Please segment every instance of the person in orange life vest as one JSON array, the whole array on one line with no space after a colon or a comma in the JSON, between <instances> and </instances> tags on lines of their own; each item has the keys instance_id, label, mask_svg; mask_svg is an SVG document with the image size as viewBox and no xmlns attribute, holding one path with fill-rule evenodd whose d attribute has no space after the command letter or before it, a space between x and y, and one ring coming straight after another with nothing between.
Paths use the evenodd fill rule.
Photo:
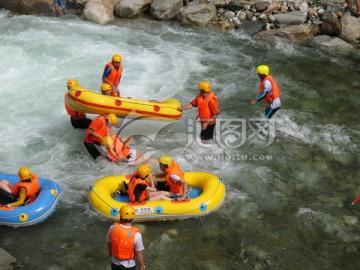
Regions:
<instances>
[{"instance_id":1,"label":"person in orange life vest","mask_svg":"<svg viewBox=\"0 0 360 270\"><path fill-rule=\"evenodd\" d=\"M77 129L77 128L84 129L88 128L92 121L91 119L87 118L86 114L84 113L77 112L71 109L65 102L65 108L67 112L70 117L71 123L74 128ZM73 89L74 89L79 86L78 81L74 80L70 80L67 82L67 86L68 90Z\"/></svg>"},{"instance_id":2,"label":"person in orange life vest","mask_svg":"<svg viewBox=\"0 0 360 270\"><path fill-rule=\"evenodd\" d=\"M268 104L268 106L265 111L265 117L269 120L275 113L275 112L279 110L281 106L280 95L280 90L273 76L269 75L270 71L269 67L265 65L261 65L256 68L259 77L261 81L259 90L261 94L254 100L250 100L248 105L253 105L259 101L264 99Z\"/></svg>"},{"instance_id":3,"label":"person in orange life vest","mask_svg":"<svg viewBox=\"0 0 360 270\"><path fill-rule=\"evenodd\" d=\"M168 197L181 196L177 198L178 201L182 201L186 200L191 189L189 187L187 183L184 178L184 174L179 165L173 161L173 159L169 156L160 156L158 160L160 169L163 173L155 174L154 177L157 178L167 178L164 184L160 181L157 182L157 186L158 190L163 190L168 191L164 194Z\"/></svg>"},{"instance_id":4,"label":"person in orange life vest","mask_svg":"<svg viewBox=\"0 0 360 270\"><path fill-rule=\"evenodd\" d=\"M124 139L119 135L117 134L111 134L113 135L108 135L102 138L102 143L101 141L102 146L104 146L106 150L106 157L111 160L115 162L122 162L131 163L135 161L137 157L137 150L130 148L130 144L132 140L132 137L131 137Z\"/></svg>"},{"instance_id":5,"label":"person in orange life vest","mask_svg":"<svg viewBox=\"0 0 360 270\"><path fill-rule=\"evenodd\" d=\"M215 95L211 90L211 83L204 81L198 84L198 88L200 92L198 96L185 106L181 106L177 108L180 112L181 111L187 110L193 107L198 107L198 117L200 121L201 125L201 132L200 136L201 140L205 141L213 139L214 130L217 116L220 112L218 106L218 99Z\"/></svg>"},{"instance_id":6,"label":"person in orange life vest","mask_svg":"<svg viewBox=\"0 0 360 270\"><path fill-rule=\"evenodd\" d=\"M133 174L129 183L128 188L128 193L129 199L131 203L140 203L151 200L171 200L171 198L167 197L167 191L157 191L153 182L151 172L151 167L145 164L140 165L137 169Z\"/></svg>"},{"instance_id":7,"label":"person in orange life vest","mask_svg":"<svg viewBox=\"0 0 360 270\"><path fill-rule=\"evenodd\" d=\"M90 125L86 131L84 139L84 144L87 150L95 160L101 154L98 148L101 144L102 138L109 134L112 135L112 127L118 123L118 117L114 114L108 114L107 116L103 115L100 115L93 120Z\"/></svg>"},{"instance_id":8,"label":"person in orange life vest","mask_svg":"<svg viewBox=\"0 0 360 270\"><path fill-rule=\"evenodd\" d=\"M113 96L115 97L119 97L118 92L113 90L113 89L111 85L107 83L103 83L101 86L101 91L103 95Z\"/></svg>"},{"instance_id":9,"label":"person in orange life vest","mask_svg":"<svg viewBox=\"0 0 360 270\"><path fill-rule=\"evenodd\" d=\"M35 198L37 194L40 189L40 185L38 180L37 175L33 174L30 169L26 167L19 168L18 174L19 178L19 182L14 185L10 182L6 180L0 180L0 204L5 206L9 208L23 205L26 203L31 203Z\"/></svg>"},{"instance_id":10,"label":"person in orange life vest","mask_svg":"<svg viewBox=\"0 0 360 270\"><path fill-rule=\"evenodd\" d=\"M133 226L132 227L132 222L135 217L135 210L133 206L129 205L123 205L120 209L120 222L115 222L109 229L106 238L108 245L109 255L111 258L111 270L137 270L136 263L137 261L141 269L139 270L144 270L145 268L143 253L144 247L141 234L139 229Z\"/></svg>"},{"instance_id":11,"label":"person in orange life vest","mask_svg":"<svg viewBox=\"0 0 360 270\"><path fill-rule=\"evenodd\" d=\"M120 92L118 88L118 86L120 82L123 71L122 63L122 57L118 54L114 54L112 58L112 61L106 64L104 70L102 77L102 83L107 83L111 85L112 89L112 91L116 92L118 97L120 97Z\"/></svg>"}]
</instances>

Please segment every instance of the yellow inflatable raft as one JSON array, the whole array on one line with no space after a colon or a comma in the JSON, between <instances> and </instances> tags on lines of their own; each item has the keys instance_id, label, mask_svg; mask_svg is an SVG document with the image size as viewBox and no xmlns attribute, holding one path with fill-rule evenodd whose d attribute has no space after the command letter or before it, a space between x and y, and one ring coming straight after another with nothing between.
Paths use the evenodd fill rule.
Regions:
<instances>
[{"instance_id":1,"label":"yellow inflatable raft","mask_svg":"<svg viewBox=\"0 0 360 270\"><path fill-rule=\"evenodd\" d=\"M130 177L125 175L119 176L110 176L99 179L90 187L89 196L89 200L94 209L103 215L112 219L119 220L119 211L122 206L126 204L130 204L135 208L136 214L135 221L152 221L159 220L182 219L193 217L197 217L206 215L220 207L223 202L225 195L225 186L222 179L215 175L204 172L185 172L185 178L192 189L189 195L189 199L185 201L168 200L156 201L148 201L141 204L131 204L128 199L128 195L123 195L119 196L115 194L124 181L128 183Z\"/></svg>"},{"instance_id":2,"label":"yellow inflatable raft","mask_svg":"<svg viewBox=\"0 0 360 270\"><path fill-rule=\"evenodd\" d=\"M145 118L149 118L149 120L172 121L176 121L182 116L182 112L178 111L177 107L181 106L180 102L174 98L170 98L163 101L156 101L150 100L150 101L121 97L114 97L101 94L82 87L76 87L70 90L65 95L65 103L73 110L77 112L95 114L106 114L113 113L119 116L135 118L140 117Z\"/></svg>"}]
</instances>

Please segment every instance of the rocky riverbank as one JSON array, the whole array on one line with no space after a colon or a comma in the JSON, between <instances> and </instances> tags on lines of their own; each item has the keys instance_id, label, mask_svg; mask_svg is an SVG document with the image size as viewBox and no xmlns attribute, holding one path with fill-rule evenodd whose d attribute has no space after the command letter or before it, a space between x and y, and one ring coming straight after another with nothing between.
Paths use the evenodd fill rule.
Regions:
<instances>
[{"instance_id":1,"label":"rocky riverbank","mask_svg":"<svg viewBox=\"0 0 360 270\"><path fill-rule=\"evenodd\" d=\"M134 19L146 14L157 20L176 20L182 24L203 27L212 26L225 31L237 31L247 34L257 41L272 45L280 41L297 44L310 44L342 51L360 50L360 18L356 17L354 5L352 10L346 8L346 4L340 0L323 1L285 0L281 1L271 0L166 0L68 0L68 8L73 9L75 13L80 15L82 19L91 21L101 24L111 23L116 17ZM0 0L0 6L15 13L43 15L53 14L53 0Z\"/></svg>"}]
</instances>

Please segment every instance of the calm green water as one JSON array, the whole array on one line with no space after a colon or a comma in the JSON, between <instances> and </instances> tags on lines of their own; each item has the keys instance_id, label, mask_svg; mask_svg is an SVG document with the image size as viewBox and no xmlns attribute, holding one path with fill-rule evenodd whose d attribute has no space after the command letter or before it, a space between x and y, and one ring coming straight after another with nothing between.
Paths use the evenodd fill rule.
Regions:
<instances>
[{"instance_id":1,"label":"calm green water","mask_svg":"<svg viewBox=\"0 0 360 270\"><path fill-rule=\"evenodd\" d=\"M205 29L182 28L176 25L143 20L131 21L119 20L115 25L101 26L69 16L65 18L22 16L9 17L3 9L0 13L0 102L1 172L15 174L19 167L26 165L40 176L58 181L64 189L64 198L54 214L46 221L33 227L17 228L0 227L0 245L19 260L16 269L110 269L105 235L112 222L99 216L88 203L88 188L97 179L104 176L131 172L134 168L101 160L95 163L86 152L82 142L84 131L72 129L63 105L65 86L68 79L77 79L83 87L98 90L103 67L114 53L122 54L125 69L121 86L122 95L136 98L161 100L173 96L185 104L195 96L197 82L204 80L210 81L221 102L216 144L210 148L199 146L192 131L195 110L186 112L179 122L167 125L153 136L145 136L148 127L139 125L134 145L144 152L154 151L154 158L164 154L173 156L186 171L207 171L221 176L225 181L227 192L224 204L219 210L204 217L180 221L171 221L137 224L143 229L146 269L360 269L359 255L360 243L359 206L349 210L347 203L360 194L359 155L360 146L358 117L360 110L360 99L357 95L360 85L360 54L338 56L310 48L279 44L276 48L268 48L252 42L248 37L237 34L208 33ZM263 106L259 104L250 108L245 102L257 96L258 80L254 67L264 63L269 65L282 90L282 107L264 133L259 131L258 125L263 126Z\"/></svg>"}]
</instances>

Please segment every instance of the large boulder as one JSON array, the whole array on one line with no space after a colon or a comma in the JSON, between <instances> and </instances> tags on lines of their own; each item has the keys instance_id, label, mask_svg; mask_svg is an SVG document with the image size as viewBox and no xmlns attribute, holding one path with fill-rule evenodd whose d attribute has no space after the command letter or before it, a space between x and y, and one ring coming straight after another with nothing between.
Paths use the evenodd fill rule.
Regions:
<instances>
[{"instance_id":1,"label":"large boulder","mask_svg":"<svg viewBox=\"0 0 360 270\"><path fill-rule=\"evenodd\" d=\"M133 18L137 16L142 13L149 8L152 3L152 0L118 0L115 9L116 14L120 17L123 18Z\"/></svg>"},{"instance_id":2,"label":"large boulder","mask_svg":"<svg viewBox=\"0 0 360 270\"><path fill-rule=\"evenodd\" d=\"M213 18L215 18L217 10L216 9L215 5L211 4L191 4L180 9L180 18L183 24L186 25L206 26Z\"/></svg>"},{"instance_id":3,"label":"large boulder","mask_svg":"<svg viewBox=\"0 0 360 270\"><path fill-rule=\"evenodd\" d=\"M279 41L281 42L299 44L307 43L311 41L314 37L314 28L309 25L292 25L294 26L289 26L282 28L265 31L255 34L253 38L258 41L273 45L274 47Z\"/></svg>"},{"instance_id":4,"label":"large boulder","mask_svg":"<svg viewBox=\"0 0 360 270\"><path fill-rule=\"evenodd\" d=\"M82 12L82 16L81 17L86 20L92 21L101 24L107 24L113 21L114 19L114 15L113 13L115 8L116 2L116 0L88 0Z\"/></svg>"},{"instance_id":5,"label":"large boulder","mask_svg":"<svg viewBox=\"0 0 360 270\"><path fill-rule=\"evenodd\" d=\"M153 17L157 19L171 19L175 17L179 12L180 8L184 7L183 6L183 0L154 0L150 7L150 12Z\"/></svg>"},{"instance_id":6,"label":"large boulder","mask_svg":"<svg viewBox=\"0 0 360 270\"><path fill-rule=\"evenodd\" d=\"M355 49L355 47L341 39L336 37L333 37L325 35L321 35L314 37L314 38L311 43L318 47L322 49L325 49L338 53L340 52L347 53L350 51Z\"/></svg>"},{"instance_id":7,"label":"large boulder","mask_svg":"<svg viewBox=\"0 0 360 270\"><path fill-rule=\"evenodd\" d=\"M3 8L12 12L21 14L32 15L39 14L46 15L54 12L53 9L53 0L0 0L0 8Z\"/></svg>"},{"instance_id":8,"label":"large boulder","mask_svg":"<svg viewBox=\"0 0 360 270\"><path fill-rule=\"evenodd\" d=\"M352 16L345 16L341 18L342 32L341 30L340 38L348 42L352 42L355 41L360 38L360 21L356 18Z\"/></svg>"}]
</instances>

